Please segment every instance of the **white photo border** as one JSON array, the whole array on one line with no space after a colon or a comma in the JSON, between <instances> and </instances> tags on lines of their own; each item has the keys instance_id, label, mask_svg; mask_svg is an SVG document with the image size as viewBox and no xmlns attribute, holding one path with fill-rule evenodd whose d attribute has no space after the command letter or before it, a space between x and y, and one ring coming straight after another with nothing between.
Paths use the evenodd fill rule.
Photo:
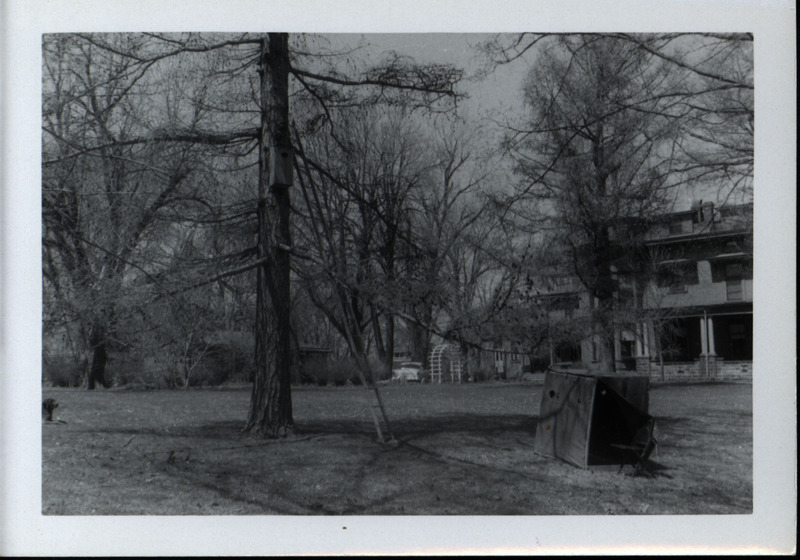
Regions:
<instances>
[{"instance_id":1,"label":"white photo border","mask_svg":"<svg viewBox=\"0 0 800 560\"><path fill-rule=\"evenodd\" d=\"M0 123L2 184L0 213L0 350L2 378L0 401L0 555L90 555L511 554L657 554L792 553L796 543L796 299L795 295L796 213L796 40L794 2L718 1L542 1L464 0L387 2L347 0L277 2L273 0L188 1L129 0L12 0L0 3L0 32L3 58ZM41 335L41 216L40 212L41 104L41 34L76 31L274 31L319 32L692 31L749 31L755 34L756 106L754 341L754 498L752 515L639 516L391 517L391 531L384 516L320 517L288 516L215 517L41 516L41 439L39 418Z\"/></svg>"}]
</instances>

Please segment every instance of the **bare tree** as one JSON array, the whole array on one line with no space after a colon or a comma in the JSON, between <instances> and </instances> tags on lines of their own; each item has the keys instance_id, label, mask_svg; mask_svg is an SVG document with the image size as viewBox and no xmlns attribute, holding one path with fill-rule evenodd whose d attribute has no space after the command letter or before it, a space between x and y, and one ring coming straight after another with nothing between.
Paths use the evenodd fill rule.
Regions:
<instances>
[{"instance_id":1,"label":"bare tree","mask_svg":"<svg viewBox=\"0 0 800 560\"><path fill-rule=\"evenodd\" d=\"M643 110L654 111L673 122L681 133L674 136L669 152L673 182L692 183L714 183L718 186L720 203L731 197L746 201L752 197L754 114L754 86L753 35L749 33L668 33L646 34L615 33L602 36L629 44L646 55L650 60L660 62L670 80L655 80L641 84L641 94L637 102L646 102ZM479 49L486 63L481 73L488 74L498 65L513 64L521 60L531 60L555 38L571 35L532 33L498 35L482 44Z\"/></svg>"},{"instance_id":2,"label":"bare tree","mask_svg":"<svg viewBox=\"0 0 800 560\"><path fill-rule=\"evenodd\" d=\"M256 375L247 428L256 429L273 437L293 432L290 386L291 345L290 294L290 205L287 187L292 184L291 143L289 135L289 76L294 77L311 103L319 107L318 119L331 125L330 106L352 103L359 97L362 103L380 103L386 101L430 109L443 99L450 100L458 97L453 87L460 77L460 72L448 66L436 65L423 66L395 57L376 67L365 68L354 77L344 74L333 64L319 70L313 67L321 61L306 52L291 53L287 34L269 34L269 40L262 43L261 68L262 130L260 148L260 196L262 209L259 224L258 242L260 257L268 259L259 271L256 338ZM266 325L267 291L271 296L276 322L277 344L274 369L266 364L266 354L259 351L261 325ZM273 204L267 209L264 196L268 174Z\"/></svg>"},{"instance_id":3,"label":"bare tree","mask_svg":"<svg viewBox=\"0 0 800 560\"><path fill-rule=\"evenodd\" d=\"M669 175L669 159L662 154L677 133L662 100L649 94L654 83L668 83L669 75L657 59L626 41L597 35L552 37L539 57L526 85L525 94L531 116L528 128L515 131L507 145L516 158L523 183L507 204L521 208L546 229L559 232L565 243L574 272L591 295L594 335L600 344L600 360L604 369L614 369L614 295L617 284L617 269L636 241L633 224L665 209Z\"/></svg>"},{"instance_id":4,"label":"bare tree","mask_svg":"<svg viewBox=\"0 0 800 560\"><path fill-rule=\"evenodd\" d=\"M139 37L125 36L110 37L105 49L77 36L45 36L43 66L43 237L45 290L51 290L69 311L67 320L75 318L93 356L88 382L90 390L98 383L106 386L105 371L108 346L125 344L118 339L120 306L131 276L151 274L153 262L148 241L164 234L168 214L185 211L193 204L202 203L203 168L196 151L182 143L158 147L142 139L156 132L142 115L150 114L167 97L161 122L175 127L178 121L188 119L191 127L204 117L196 104L173 102L163 79L147 73L151 66L139 63L135 57L147 48Z\"/></svg>"},{"instance_id":5,"label":"bare tree","mask_svg":"<svg viewBox=\"0 0 800 560\"><path fill-rule=\"evenodd\" d=\"M95 325L94 347L101 349L114 333L114 314L107 311L120 299L116 295L131 277L145 278L147 287L157 286L161 297L199 284L194 280L183 287L164 283L166 277L142 255L145 249L158 252L158 229L163 233L169 220L235 223L246 210L232 205L223 208L209 192L221 192L237 180L221 180L227 172L243 173L258 162L259 178L258 212L250 212L247 221L258 215L254 236L256 250L240 250L230 256L231 274L246 271L245 259L260 270L257 284L256 373L247 429L274 436L292 432L290 382L290 200L292 140L289 133L288 96L308 108L298 126L306 130L337 136L330 113L338 107L356 104L401 104L412 110L449 110L459 95L454 88L462 73L448 65L420 65L393 53L376 65L349 64L314 38L273 34L268 36L183 33L179 34L75 35L45 38L45 192L45 222L46 276L56 281L69 279L69 285L49 288L79 309L103 311L84 324ZM86 213L87 197L77 190L87 177L97 177L109 225L100 223L96 209ZM94 237L77 223L81 218L108 238ZM266 347L266 335L274 327L278 342L273 352ZM108 295L111 306L100 307L97 294ZM208 170L209 183L200 179L198 170ZM102 372L102 351L98 349L97 372ZM218 279L231 276L223 271L211 276ZM191 204L205 205L208 212L200 212ZM141 188L145 185L159 185L159 190ZM99 276L106 286L92 280Z\"/></svg>"},{"instance_id":6,"label":"bare tree","mask_svg":"<svg viewBox=\"0 0 800 560\"><path fill-rule=\"evenodd\" d=\"M427 187L428 162L423 151L424 141L420 131L402 121L402 112L387 113L371 110L357 110L343 116L340 124L352 132L345 141L338 143L329 138L312 139L303 149L304 167L301 189L306 220L298 230L311 258L296 265L311 299L329 318L345 339L353 338L356 353L366 355L370 339L386 371L390 370L394 340L394 313L403 286L402 247L412 241L410 231L410 209L413 192Z\"/></svg>"},{"instance_id":7,"label":"bare tree","mask_svg":"<svg viewBox=\"0 0 800 560\"><path fill-rule=\"evenodd\" d=\"M641 35L622 34L618 36L637 45L642 50L664 62L673 76L673 86L665 91L653 91L657 95L666 96L680 102L674 115L679 119L682 133L673 153L675 171L684 174L687 181L714 180L719 181L723 201L732 195L744 199L752 197L754 116L754 84L753 35L749 33L677 33L673 34Z\"/></svg>"}]
</instances>

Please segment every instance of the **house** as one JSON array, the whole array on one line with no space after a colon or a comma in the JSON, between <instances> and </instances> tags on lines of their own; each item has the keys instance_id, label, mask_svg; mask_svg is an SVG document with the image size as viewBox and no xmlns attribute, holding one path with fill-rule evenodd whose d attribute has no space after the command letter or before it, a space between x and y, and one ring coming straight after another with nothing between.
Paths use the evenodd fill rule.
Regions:
<instances>
[{"instance_id":1,"label":"house","mask_svg":"<svg viewBox=\"0 0 800 560\"><path fill-rule=\"evenodd\" d=\"M658 274L646 283L641 300L646 319L635 326L635 358L637 371L672 379L752 379L753 327L752 204L716 207L710 203L697 203L688 211L666 215L649 232L646 242L648 253L657 266Z\"/></svg>"},{"instance_id":2,"label":"house","mask_svg":"<svg viewBox=\"0 0 800 560\"><path fill-rule=\"evenodd\" d=\"M637 240L628 258L614 269L615 291L613 296L614 350L615 370L643 373L655 380L752 380L753 328L752 204L716 206L712 203L698 201L686 210L624 224L619 231ZM463 355L467 373L499 379L516 379L526 372L541 371L553 365L600 371L603 367L599 337L593 331L590 311L598 307L591 294L571 271L555 261L528 271L533 278L529 286L519 289L516 311L525 309L525 321L510 321L503 334L472 347ZM397 357L405 356L406 346L396 343Z\"/></svg>"},{"instance_id":3,"label":"house","mask_svg":"<svg viewBox=\"0 0 800 560\"><path fill-rule=\"evenodd\" d=\"M530 357L521 344L512 342L508 340L495 340L487 344L487 349L480 350L479 361L479 365L483 371L493 372L496 379L515 379L519 378L530 369Z\"/></svg>"},{"instance_id":4,"label":"house","mask_svg":"<svg viewBox=\"0 0 800 560\"><path fill-rule=\"evenodd\" d=\"M614 300L616 330L614 338L616 369L645 373L657 380L721 380L752 379L753 329L752 204L716 207L710 202L695 202L689 210L666 214L649 223L645 231L643 258L649 260L634 273L620 270L616 271L617 289ZM572 364L589 369L599 369L598 345L585 325L592 302L589 293L576 279L566 277L535 296L537 301L546 311L550 329L549 356L531 356L534 364L542 362Z\"/></svg>"}]
</instances>

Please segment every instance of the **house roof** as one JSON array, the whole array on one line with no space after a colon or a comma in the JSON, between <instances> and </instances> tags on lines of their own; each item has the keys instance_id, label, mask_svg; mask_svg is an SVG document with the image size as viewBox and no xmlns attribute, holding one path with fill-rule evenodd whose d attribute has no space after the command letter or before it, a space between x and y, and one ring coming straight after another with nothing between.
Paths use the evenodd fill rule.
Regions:
<instances>
[{"instance_id":1,"label":"house roof","mask_svg":"<svg viewBox=\"0 0 800 560\"><path fill-rule=\"evenodd\" d=\"M705 315L713 316L749 314L753 313L753 301L742 301L740 302L730 302L715 304L662 308L662 312L669 308L669 317L679 318L694 317L701 317Z\"/></svg>"},{"instance_id":2,"label":"house roof","mask_svg":"<svg viewBox=\"0 0 800 560\"><path fill-rule=\"evenodd\" d=\"M648 239L645 243L650 246L680 243L691 241L718 239L740 237L751 234L750 230L729 230L725 231L715 231L699 233L693 233Z\"/></svg>"},{"instance_id":3,"label":"house roof","mask_svg":"<svg viewBox=\"0 0 800 560\"><path fill-rule=\"evenodd\" d=\"M733 252L731 253L724 253L709 257L708 256L708 260L713 261L738 260L747 259L752 257L748 253L740 252Z\"/></svg>"}]
</instances>

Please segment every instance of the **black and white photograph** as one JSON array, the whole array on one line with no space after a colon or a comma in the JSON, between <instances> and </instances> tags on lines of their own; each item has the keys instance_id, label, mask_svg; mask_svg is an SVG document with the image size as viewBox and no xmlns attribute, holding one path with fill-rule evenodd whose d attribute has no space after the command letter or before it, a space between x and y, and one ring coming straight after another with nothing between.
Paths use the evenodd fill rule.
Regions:
<instances>
[{"instance_id":1,"label":"black and white photograph","mask_svg":"<svg viewBox=\"0 0 800 560\"><path fill-rule=\"evenodd\" d=\"M2 198L3 387L0 552L11 555L453 554L796 553L796 212L796 58L794 25L772 17L794 13L794 3L727 2L695 3L621 2L609 13L582 1L568 14L549 4L463 2L476 13L460 14L455 3L442 3L421 26L422 5L389 8L368 2L305 3L291 10L277 2L181 2L145 13L132 3L11 2L3 5L9 32L3 44ZM645 5L665 12L663 22L643 17Z\"/></svg>"}]
</instances>

